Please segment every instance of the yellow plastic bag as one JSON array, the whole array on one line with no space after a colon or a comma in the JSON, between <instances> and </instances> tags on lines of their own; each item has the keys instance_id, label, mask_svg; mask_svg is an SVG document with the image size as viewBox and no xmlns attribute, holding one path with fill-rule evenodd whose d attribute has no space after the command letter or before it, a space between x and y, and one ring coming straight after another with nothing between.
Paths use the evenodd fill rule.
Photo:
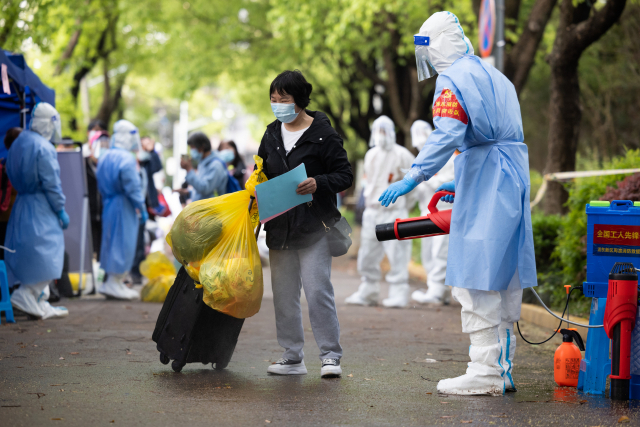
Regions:
<instances>
[{"instance_id":1,"label":"yellow plastic bag","mask_svg":"<svg viewBox=\"0 0 640 427\"><path fill-rule=\"evenodd\" d=\"M77 293L78 292L79 282L80 278L79 273L68 273L69 278L73 291ZM90 275L86 273L83 273L83 281L82 290L84 291L87 287L88 280L90 280Z\"/></svg>"},{"instance_id":2,"label":"yellow plastic bag","mask_svg":"<svg viewBox=\"0 0 640 427\"><path fill-rule=\"evenodd\" d=\"M175 276L164 275L150 280L141 290L141 300L144 302L164 302L169 291L175 280Z\"/></svg>"},{"instance_id":3,"label":"yellow plastic bag","mask_svg":"<svg viewBox=\"0 0 640 427\"><path fill-rule=\"evenodd\" d=\"M224 233L228 232L229 228L226 224L238 215L247 214L251 197L255 192L255 186L267 180L263 170L263 160L258 156L253 156L257 166L245 185L246 190L240 191L209 199L202 200L191 203L178 215L166 239L170 246L175 257L185 268L191 278L198 282L201 264L213 249L220 243ZM257 203L253 203L250 214L252 227L256 227L259 222Z\"/></svg>"},{"instance_id":4,"label":"yellow plastic bag","mask_svg":"<svg viewBox=\"0 0 640 427\"><path fill-rule=\"evenodd\" d=\"M172 262L161 252L155 252L148 255L146 259L140 263L140 273L150 281L141 289L141 299L145 302L164 302L170 288L174 282L176 277L176 270Z\"/></svg>"},{"instance_id":5,"label":"yellow plastic bag","mask_svg":"<svg viewBox=\"0 0 640 427\"><path fill-rule=\"evenodd\" d=\"M255 155L256 168L247 182L244 190L193 203L183 210L178 217L167 238L175 257L184 265L191 278L203 285L203 301L214 309L237 318L247 318L259 312L263 293L262 269L254 232L259 222L257 203L253 203L250 210L251 197L255 192L255 186L267 180L263 172L263 160Z\"/></svg>"}]
</instances>

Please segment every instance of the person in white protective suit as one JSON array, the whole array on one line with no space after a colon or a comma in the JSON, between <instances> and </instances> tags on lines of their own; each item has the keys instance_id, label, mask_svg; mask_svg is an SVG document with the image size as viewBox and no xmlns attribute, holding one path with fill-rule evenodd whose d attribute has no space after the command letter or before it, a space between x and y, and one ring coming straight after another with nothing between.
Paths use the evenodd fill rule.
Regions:
<instances>
[{"instance_id":1,"label":"person in white protective suit","mask_svg":"<svg viewBox=\"0 0 640 427\"><path fill-rule=\"evenodd\" d=\"M437 386L438 393L459 395L501 395L506 391L516 391L512 373L516 343L513 327L520 317L523 288L537 286L536 270L530 207L530 188L528 150L525 144L519 102L513 84L500 72L474 55L471 43L465 36L457 17L449 12L438 12L427 19L414 39L419 80L438 74L433 106L434 130L412 167L403 180L391 185L380 198L382 205L387 206L413 190L421 182L430 180L449 160L457 148L461 153L455 158L455 181L443 184L439 188L455 192L455 196L446 196L444 201L454 201L452 210L446 284L453 286L452 295L462 306L462 331L470 334L469 363L465 374L456 378L441 380Z\"/></svg>"},{"instance_id":2,"label":"person in white protective suit","mask_svg":"<svg viewBox=\"0 0 640 427\"><path fill-rule=\"evenodd\" d=\"M136 290L128 288L123 281L126 273L130 271L134 261L138 236L139 224L145 224L148 218L136 156L141 147L138 130L130 121L120 120L114 124L110 149L100 156L97 172L98 187L103 199L101 257L101 266L109 276L98 291L110 299L133 300L139 298L139 294Z\"/></svg>"},{"instance_id":3,"label":"person in white protective suit","mask_svg":"<svg viewBox=\"0 0 640 427\"><path fill-rule=\"evenodd\" d=\"M10 145L6 162L7 174L18 194L8 223L5 244L11 251L5 251L5 258L9 284L21 283L19 287L12 293L11 302L14 307L34 317L42 319L68 316L68 311L65 307L53 306L48 302L50 281L61 278L64 258L64 241L63 230L69 226L69 217L65 210L65 200L60 179L60 168L53 143L61 142L61 127L60 116L53 106L42 101L33 108L29 130L24 130Z\"/></svg>"},{"instance_id":4,"label":"person in white protective suit","mask_svg":"<svg viewBox=\"0 0 640 427\"><path fill-rule=\"evenodd\" d=\"M422 304L448 304L450 300L450 287L445 285L447 259L449 240L449 235L443 235L421 239L421 255L422 265L427 274L427 290L417 290L412 293L411 299ZM428 205L436 191L441 185L454 179L454 155L433 178L417 186L416 189L421 216L429 214ZM427 121L418 120L413 123L411 130L412 145L420 151L424 146L433 129ZM446 210L452 207L441 200L436 207L440 210Z\"/></svg>"},{"instance_id":5,"label":"person in white protective suit","mask_svg":"<svg viewBox=\"0 0 640 427\"><path fill-rule=\"evenodd\" d=\"M413 154L404 147L397 144L394 123L388 116L381 116L373 122L370 144L372 148L365 154L364 167L365 184L364 188L365 208L362 221L361 242L357 260L358 271L362 278L358 291L346 299L346 304L361 305L377 305L380 290L381 272L380 264L386 253L391 268L385 278L389 286L389 296L381 302L384 307L405 307L409 302L408 265L411 255L411 241L392 241L378 242L375 233L375 225L392 222L397 218L408 218L409 202L404 200L388 210L380 206L378 199L388 185L399 180L410 167L414 159Z\"/></svg>"}]
</instances>

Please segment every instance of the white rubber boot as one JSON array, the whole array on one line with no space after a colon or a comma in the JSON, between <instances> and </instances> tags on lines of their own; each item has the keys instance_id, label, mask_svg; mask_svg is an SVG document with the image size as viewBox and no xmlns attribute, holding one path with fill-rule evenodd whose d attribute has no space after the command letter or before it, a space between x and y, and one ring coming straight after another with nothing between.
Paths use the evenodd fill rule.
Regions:
<instances>
[{"instance_id":1,"label":"white rubber boot","mask_svg":"<svg viewBox=\"0 0 640 427\"><path fill-rule=\"evenodd\" d=\"M48 301L50 294L50 289L48 283L47 286L43 289L38 298L38 303L43 313L42 319L45 320L51 318L59 318L68 316L69 313L67 308L62 306L52 306Z\"/></svg>"},{"instance_id":2,"label":"white rubber boot","mask_svg":"<svg viewBox=\"0 0 640 427\"><path fill-rule=\"evenodd\" d=\"M108 278L100 288L98 292L109 298L121 300L135 300L141 298L138 292L126 286L123 281L124 275L109 274Z\"/></svg>"},{"instance_id":3,"label":"white rubber boot","mask_svg":"<svg viewBox=\"0 0 640 427\"><path fill-rule=\"evenodd\" d=\"M411 299L419 303L424 304L428 304L447 305L450 303L451 295L450 287L444 286L442 289L434 289L431 287L427 290L417 290L412 293Z\"/></svg>"},{"instance_id":4,"label":"white rubber boot","mask_svg":"<svg viewBox=\"0 0 640 427\"><path fill-rule=\"evenodd\" d=\"M516 347L516 338L513 327L514 327L513 323L508 323L502 322L499 328L499 336L502 350L502 354L500 362L504 371L504 377L505 391L509 392L513 392L517 391L512 377L513 363Z\"/></svg>"},{"instance_id":5,"label":"white rubber boot","mask_svg":"<svg viewBox=\"0 0 640 427\"><path fill-rule=\"evenodd\" d=\"M409 302L409 298L410 288L408 284L391 284L389 287L389 296L381 302L383 306L389 308L403 308L407 306Z\"/></svg>"},{"instance_id":6,"label":"white rubber boot","mask_svg":"<svg viewBox=\"0 0 640 427\"><path fill-rule=\"evenodd\" d=\"M380 284L379 282L371 283L372 282L363 281L356 292L344 300L347 304L354 305L368 306L377 305L378 299L379 298Z\"/></svg>"},{"instance_id":7,"label":"white rubber boot","mask_svg":"<svg viewBox=\"0 0 640 427\"><path fill-rule=\"evenodd\" d=\"M471 360L468 364L466 374L458 377L439 381L437 387L438 393L453 395L481 395L500 396L504 394L505 383L502 375L503 371L500 365L501 347L498 337L498 328L489 328L470 334L471 342L469 354Z\"/></svg>"},{"instance_id":8,"label":"white rubber boot","mask_svg":"<svg viewBox=\"0 0 640 427\"><path fill-rule=\"evenodd\" d=\"M44 314L43 310L38 302L38 298L41 292L39 284L37 285L21 285L11 294L11 302L13 307L21 311L37 318L43 318Z\"/></svg>"}]
</instances>

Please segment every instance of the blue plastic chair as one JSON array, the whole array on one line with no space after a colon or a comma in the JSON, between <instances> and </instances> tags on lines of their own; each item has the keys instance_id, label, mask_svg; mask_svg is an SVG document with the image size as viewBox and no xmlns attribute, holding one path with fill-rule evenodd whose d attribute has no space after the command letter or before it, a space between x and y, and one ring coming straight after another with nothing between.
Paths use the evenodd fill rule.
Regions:
<instances>
[{"instance_id":1,"label":"blue plastic chair","mask_svg":"<svg viewBox=\"0 0 640 427\"><path fill-rule=\"evenodd\" d=\"M6 267L4 261L0 261L0 290L1 294L0 303L0 314L4 311L5 313L6 321L10 323L15 323L12 305L11 305L7 274Z\"/></svg>"}]
</instances>

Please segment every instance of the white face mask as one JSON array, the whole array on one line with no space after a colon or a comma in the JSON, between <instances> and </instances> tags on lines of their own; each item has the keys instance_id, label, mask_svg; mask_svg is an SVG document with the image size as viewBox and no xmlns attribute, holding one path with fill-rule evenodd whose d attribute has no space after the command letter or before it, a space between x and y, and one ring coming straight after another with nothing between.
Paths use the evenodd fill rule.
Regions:
<instances>
[{"instance_id":1,"label":"white face mask","mask_svg":"<svg viewBox=\"0 0 640 427\"><path fill-rule=\"evenodd\" d=\"M395 142L392 137L389 136L379 131L374 136L374 145L383 149L387 151L392 149Z\"/></svg>"}]
</instances>

